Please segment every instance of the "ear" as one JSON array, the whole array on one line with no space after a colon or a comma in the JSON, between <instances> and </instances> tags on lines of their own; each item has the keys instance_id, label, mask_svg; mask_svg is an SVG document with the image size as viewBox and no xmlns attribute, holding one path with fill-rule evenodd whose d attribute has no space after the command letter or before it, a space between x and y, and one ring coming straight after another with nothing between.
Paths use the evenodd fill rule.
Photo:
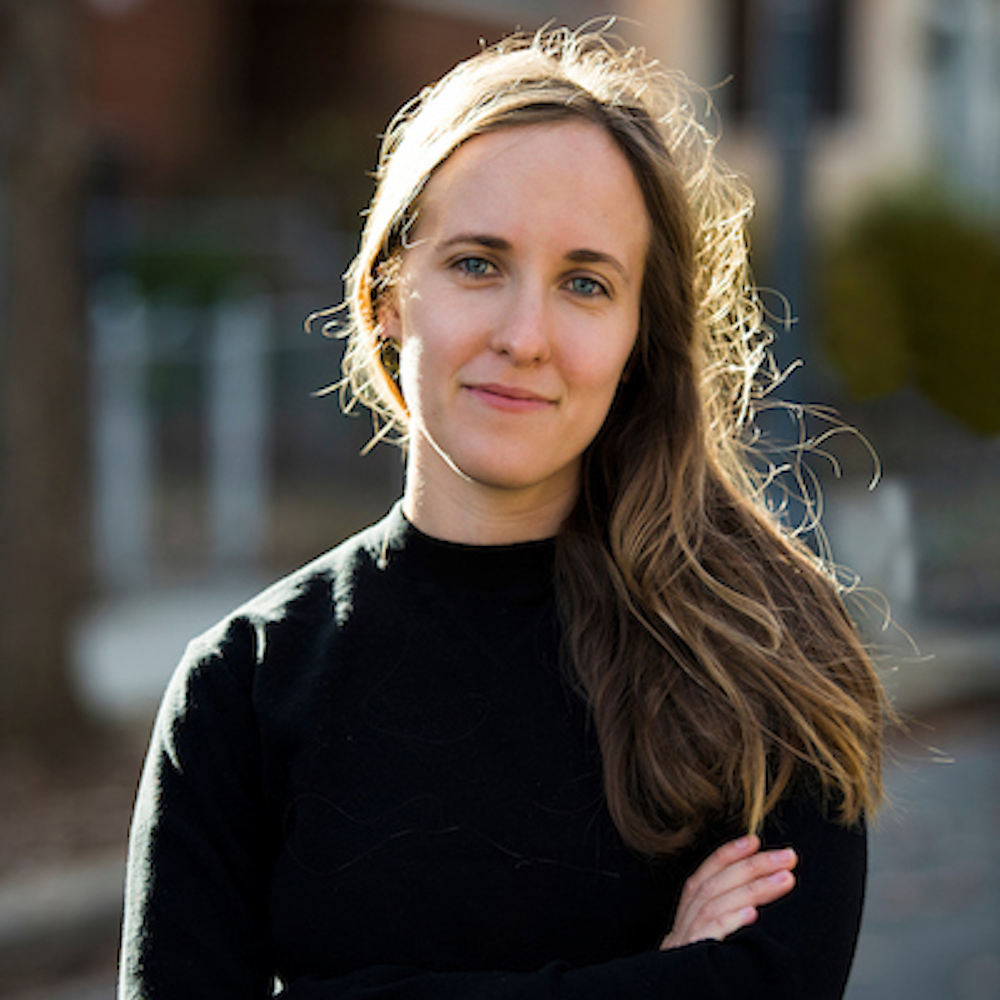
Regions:
<instances>
[{"instance_id":1,"label":"ear","mask_svg":"<svg viewBox=\"0 0 1000 1000\"><path fill-rule=\"evenodd\" d=\"M375 306L376 334L378 340L383 342L389 340L400 342L401 336L401 326L395 288L391 287L384 291L379 300Z\"/></svg>"},{"instance_id":2,"label":"ear","mask_svg":"<svg viewBox=\"0 0 1000 1000\"><path fill-rule=\"evenodd\" d=\"M389 339L398 341L401 330L397 282L400 266L400 257L397 253L378 263L373 272L370 292L376 325L376 334L380 342Z\"/></svg>"}]
</instances>

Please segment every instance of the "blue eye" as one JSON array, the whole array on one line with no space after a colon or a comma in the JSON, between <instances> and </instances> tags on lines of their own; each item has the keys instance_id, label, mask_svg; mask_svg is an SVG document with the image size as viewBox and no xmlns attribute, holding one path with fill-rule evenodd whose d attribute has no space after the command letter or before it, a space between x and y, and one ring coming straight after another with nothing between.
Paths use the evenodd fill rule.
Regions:
<instances>
[{"instance_id":1,"label":"blue eye","mask_svg":"<svg viewBox=\"0 0 1000 1000\"><path fill-rule=\"evenodd\" d=\"M583 276L578 276L570 279L569 284L570 290L577 294L588 297L593 297L607 294L605 287L598 281L592 278Z\"/></svg>"},{"instance_id":2,"label":"blue eye","mask_svg":"<svg viewBox=\"0 0 1000 1000\"><path fill-rule=\"evenodd\" d=\"M493 272L494 265L486 259L477 257L466 257L457 261L455 266L462 272L471 276L480 277L487 276Z\"/></svg>"}]
</instances>

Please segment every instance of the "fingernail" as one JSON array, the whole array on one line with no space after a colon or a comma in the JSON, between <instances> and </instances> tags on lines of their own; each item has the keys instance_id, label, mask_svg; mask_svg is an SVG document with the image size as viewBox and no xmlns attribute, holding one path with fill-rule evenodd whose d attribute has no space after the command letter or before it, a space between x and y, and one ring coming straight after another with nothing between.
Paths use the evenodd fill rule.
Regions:
<instances>
[{"instance_id":1,"label":"fingernail","mask_svg":"<svg viewBox=\"0 0 1000 1000\"><path fill-rule=\"evenodd\" d=\"M734 842L736 847L741 849L749 846L750 842L750 836L743 836Z\"/></svg>"},{"instance_id":2,"label":"fingernail","mask_svg":"<svg viewBox=\"0 0 1000 1000\"><path fill-rule=\"evenodd\" d=\"M790 848L786 848L772 852L772 856L773 860L779 863L784 863L789 862L795 859L795 854L794 850Z\"/></svg>"},{"instance_id":3,"label":"fingernail","mask_svg":"<svg viewBox=\"0 0 1000 1000\"><path fill-rule=\"evenodd\" d=\"M772 883L779 884L785 883L792 876L788 871L783 870L771 874L767 877Z\"/></svg>"}]
</instances>

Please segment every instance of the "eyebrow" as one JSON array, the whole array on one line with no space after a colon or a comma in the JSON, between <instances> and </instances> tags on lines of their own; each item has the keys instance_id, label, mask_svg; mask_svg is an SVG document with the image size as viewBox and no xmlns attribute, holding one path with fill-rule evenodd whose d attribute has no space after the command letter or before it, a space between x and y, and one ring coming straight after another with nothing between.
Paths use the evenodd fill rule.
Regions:
<instances>
[{"instance_id":1,"label":"eyebrow","mask_svg":"<svg viewBox=\"0 0 1000 1000\"><path fill-rule=\"evenodd\" d=\"M488 234L470 233L460 233L454 236L439 242L436 246L438 250L445 250L455 245L469 243L483 246L490 249L507 251L512 248L511 244L503 238Z\"/></svg>"},{"instance_id":2,"label":"eyebrow","mask_svg":"<svg viewBox=\"0 0 1000 1000\"><path fill-rule=\"evenodd\" d=\"M604 263L614 268L624 276L627 276L626 270L623 264L619 261L614 256L604 252L587 249L577 249L566 254L566 258L574 262L583 263Z\"/></svg>"},{"instance_id":3,"label":"eyebrow","mask_svg":"<svg viewBox=\"0 0 1000 1000\"><path fill-rule=\"evenodd\" d=\"M460 233L436 244L438 250L445 250L457 244L473 244L500 251L509 251L513 247L506 239L494 235L481 233ZM609 265L627 278L627 271L623 264L611 254L593 249L579 248L565 253L565 259L577 263L601 263Z\"/></svg>"}]
</instances>

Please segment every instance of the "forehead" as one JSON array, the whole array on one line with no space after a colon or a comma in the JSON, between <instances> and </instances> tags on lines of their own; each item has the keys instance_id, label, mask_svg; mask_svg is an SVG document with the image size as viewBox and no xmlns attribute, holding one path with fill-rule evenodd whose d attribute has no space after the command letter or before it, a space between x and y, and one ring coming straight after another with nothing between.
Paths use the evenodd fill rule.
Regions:
<instances>
[{"instance_id":1,"label":"forehead","mask_svg":"<svg viewBox=\"0 0 1000 1000\"><path fill-rule=\"evenodd\" d=\"M620 244L619 250L643 253L648 242L649 221L642 192L626 157L613 138L602 127L582 119L502 128L470 139L441 164L429 180L419 201L417 231L427 237L430 230L472 227L480 231L517 236L519 231L538 233L550 226L549 236L571 243L600 241Z\"/></svg>"}]
</instances>

